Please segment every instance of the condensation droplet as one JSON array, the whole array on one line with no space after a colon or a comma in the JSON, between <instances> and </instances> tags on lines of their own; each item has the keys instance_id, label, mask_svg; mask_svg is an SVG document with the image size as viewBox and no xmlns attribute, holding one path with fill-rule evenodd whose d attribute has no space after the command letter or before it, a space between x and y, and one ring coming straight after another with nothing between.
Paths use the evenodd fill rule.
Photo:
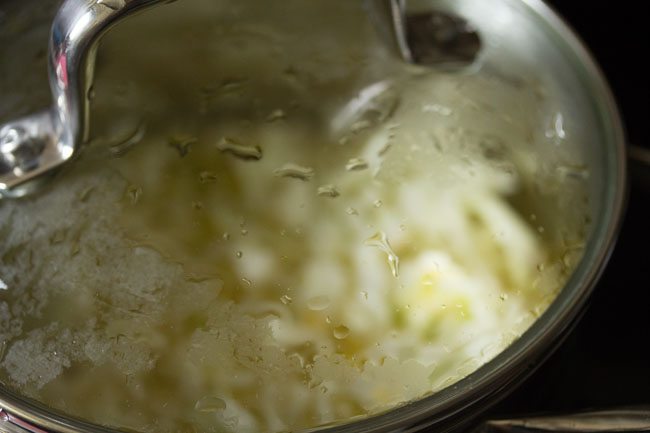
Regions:
<instances>
[{"instance_id":1,"label":"condensation droplet","mask_svg":"<svg viewBox=\"0 0 650 433\"><path fill-rule=\"evenodd\" d=\"M547 138L555 140L555 144L560 144L558 143L566 138L566 133L564 123L564 118L562 113L557 112L553 117L550 125L545 134Z\"/></svg>"},{"instance_id":2,"label":"condensation droplet","mask_svg":"<svg viewBox=\"0 0 650 433\"><path fill-rule=\"evenodd\" d=\"M272 122L284 119L286 118L286 113L281 109L276 109L269 114L266 119L267 122Z\"/></svg>"},{"instance_id":3,"label":"condensation droplet","mask_svg":"<svg viewBox=\"0 0 650 433\"><path fill-rule=\"evenodd\" d=\"M191 146L195 144L198 140L194 137L188 136L174 136L169 138L168 143L169 146L176 150L181 158L185 157L189 153Z\"/></svg>"},{"instance_id":4,"label":"condensation droplet","mask_svg":"<svg viewBox=\"0 0 650 433\"><path fill-rule=\"evenodd\" d=\"M347 162L346 167L345 167L347 171L359 171L364 170L368 168L368 162L361 158L352 158Z\"/></svg>"},{"instance_id":5,"label":"condensation droplet","mask_svg":"<svg viewBox=\"0 0 650 433\"><path fill-rule=\"evenodd\" d=\"M589 171L585 165L577 164L572 165L566 164L568 165L561 165L556 168L558 175L564 179L585 180L589 178Z\"/></svg>"},{"instance_id":6,"label":"condensation droplet","mask_svg":"<svg viewBox=\"0 0 650 433\"><path fill-rule=\"evenodd\" d=\"M344 325L339 325L333 329L333 334L336 339L342 340L348 337L350 332L349 328Z\"/></svg>"},{"instance_id":7,"label":"condensation droplet","mask_svg":"<svg viewBox=\"0 0 650 433\"><path fill-rule=\"evenodd\" d=\"M228 153L242 160L260 160L263 155L261 148L259 146L255 146L243 144L231 138L224 137L216 144L216 148L223 153Z\"/></svg>"},{"instance_id":8,"label":"condensation droplet","mask_svg":"<svg viewBox=\"0 0 650 433\"><path fill-rule=\"evenodd\" d=\"M243 283L249 287L253 286L252 285L252 281L246 278L243 278L241 279Z\"/></svg>"},{"instance_id":9,"label":"condensation droplet","mask_svg":"<svg viewBox=\"0 0 650 433\"><path fill-rule=\"evenodd\" d=\"M372 236L363 243L367 246L377 247L378 248L387 255L388 263L391 270L393 276L397 278L399 275L399 258L392 249L385 233L381 231Z\"/></svg>"},{"instance_id":10,"label":"condensation droplet","mask_svg":"<svg viewBox=\"0 0 650 433\"><path fill-rule=\"evenodd\" d=\"M238 258L242 258L243 256L243 252L241 251L237 251L236 253L236 257Z\"/></svg>"},{"instance_id":11,"label":"condensation droplet","mask_svg":"<svg viewBox=\"0 0 650 433\"><path fill-rule=\"evenodd\" d=\"M95 91L94 86L90 86L87 91L87 98L89 101L93 101L94 100L96 96L96 92Z\"/></svg>"},{"instance_id":12,"label":"condensation droplet","mask_svg":"<svg viewBox=\"0 0 650 433\"><path fill-rule=\"evenodd\" d=\"M341 195L340 194L340 193L334 185L328 184L326 185L320 186L317 191L317 195L323 197L335 198Z\"/></svg>"},{"instance_id":13,"label":"condensation droplet","mask_svg":"<svg viewBox=\"0 0 650 433\"><path fill-rule=\"evenodd\" d=\"M380 208L383 204L384 203L380 200L377 200L373 203L375 208Z\"/></svg>"},{"instance_id":14,"label":"condensation droplet","mask_svg":"<svg viewBox=\"0 0 650 433\"><path fill-rule=\"evenodd\" d=\"M206 396L197 401L195 405L195 410L201 412L214 412L221 411L226 409L226 402L222 399L217 397L211 396Z\"/></svg>"},{"instance_id":15,"label":"condensation droplet","mask_svg":"<svg viewBox=\"0 0 650 433\"><path fill-rule=\"evenodd\" d=\"M218 180L218 176L216 173L208 171L202 171L199 175L199 181L204 184L209 183L213 183L217 181Z\"/></svg>"},{"instance_id":16,"label":"condensation droplet","mask_svg":"<svg viewBox=\"0 0 650 433\"><path fill-rule=\"evenodd\" d=\"M97 4L102 5L110 9L114 10L118 10L124 7L125 5L125 0L97 0Z\"/></svg>"},{"instance_id":17,"label":"condensation droplet","mask_svg":"<svg viewBox=\"0 0 650 433\"><path fill-rule=\"evenodd\" d=\"M79 195L79 201L83 203L84 203L88 200L95 188L94 186L90 186L83 190Z\"/></svg>"},{"instance_id":18,"label":"condensation droplet","mask_svg":"<svg viewBox=\"0 0 650 433\"><path fill-rule=\"evenodd\" d=\"M246 229L241 229L240 233L241 233L242 236L246 236L248 234L248 230Z\"/></svg>"},{"instance_id":19,"label":"condensation droplet","mask_svg":"<svg viewBox=\"0 0 650 433\"><path fill-rule=\"evenodd\" d=\"M361 294L364 299L364 300L368 300L369 296L368 292L366 291L362 291Z\"/></svg>"},{"instance_id":20,"label":"condensation droplet","mask_svg":"<svg viewBox=\"0 0 650 433\"><path fill-rule=\"evenodd\" d=\"M292 297L289 297L291 296L285 294L280 297L280 300L284 305L288 305L292 303L293 301Z\"/></svg>"},{"instance_id":21,"label":"condensation droplet","mask_svg":"<svg viewBox=\"0 0 650 433\"><path fill-rule=\"evenodd\" d=\"M126 138L120 140L116 143L109 145L109 151L114 158L118 158L123 156L127 154L133 147L141 141L145 134L146 130L146 126L144 123L140 123Z\"/></svg>"},{"instance_id":22,"label":"condensation droplet","mask_svg":"<svg viewBox=\"0 0 650 433\"><path fill-rule=\"evenodd\" d=\"M230 234L227 232L225 232L224 234L223 232L222 238L225 242L226 241L230 239Z\"/></svg>"},{"instance_id":23,"label":"condensation droplet","mask_svg":"<svg viewBox=\"0 0 650 433\"><path fill-rule=\"evenodd\" d=\"M281 168L274 170L274 175L277 177L292 178L304 181L309 181L313 177L315 173L313 168L307 167L292 163L285 163Z\"/></svg>"},{"instance_id":24,"label":"condensation droplet","mask_svg":"<svg viewBox=\"0 0 650 433\"><path fill-rule=\"evenodd\" d=\"M423 106L422 111L426 113L435 113L444 116L449 116L454 112L450 108L443 106L439 104L427 104Z\"/></svg>"},{"instance_id":25,"label":"condensation droplet","mask_svg":"<svg viewBox=\"0 0 650 433\"><path fill-rule=\"evenodd\" d=\"M359 215L359 213L355 208L351 207L350 207L348 208L347 208L346 212L348 215L357 216Z\"/></svg>"},{"instance_id":26,"label":"condensation droplet","mask_svg":"<svg viewBox=\"0 0 650 433\"><path fill-rule=\"evenodd\" d=\"M357 134L369 128L373 125L372 124L369 120L365 119L354 122L351 126L351 131L355 134Z\"/></svg>"},{"instance_id":27,"label":"condensation droplet","mask_svg":"<svg viewBox=\"0 0 650 433\"><path fill-rule=\"evenodd\" d=\"M307 305L310 310L315 311L321 311L327 309L330 305L331 301L328 296L318 296L310 298L307 302Z\"/></svg>"},{"instance_id":28,"label":"condensation droplet","mask_svg":"<svg viewBox=\"0 0 650 433\"><path fill-rule=\"evenodd\" d=\"M129 185L126 190L126 194L132 205L133 204L137 204L139 201L143 192L142 188L138 186L134 185Z\"/></svg>"}]
</instances>

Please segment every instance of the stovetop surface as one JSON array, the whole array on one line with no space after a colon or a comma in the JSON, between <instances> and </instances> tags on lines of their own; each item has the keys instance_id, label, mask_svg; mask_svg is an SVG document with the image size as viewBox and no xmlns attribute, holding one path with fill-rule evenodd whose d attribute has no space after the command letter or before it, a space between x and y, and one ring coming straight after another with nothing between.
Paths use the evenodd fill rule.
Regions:
<instances>
[{"instance_id":1,"label":"stovetop surface","mask_svg":"<svg viewBox=\"0 0 650 433\"><path fill-rule=\"evenodd\" d=\"M608 265L596 288L585 316L566 341L531 378L489 414L494 417L544 412L570 412L588 409L604 409L634 405L650 405L650 356L647 349L650 344L650 205L650 184L642 185L639 178L631 177L628 207L619 240ZM614 2L604 1L550 0L550 4L563 16L582 38L603 69L621 108L630 143L650 149L650 68L641 64L650 53L649 3L640 1Z\"/></svg>"}]
</instances>

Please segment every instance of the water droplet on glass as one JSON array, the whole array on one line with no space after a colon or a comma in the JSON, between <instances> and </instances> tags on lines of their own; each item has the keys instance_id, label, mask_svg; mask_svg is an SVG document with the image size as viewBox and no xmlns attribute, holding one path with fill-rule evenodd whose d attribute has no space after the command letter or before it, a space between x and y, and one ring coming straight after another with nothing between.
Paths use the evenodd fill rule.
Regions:
<instances>
[{"instance_id":1,"label":"water droplet on glass","mask_svg":"<svg viewBox=\"0 0 650 433\"><path fill-rule=\"evenodd\" d=\"M238 158L245 160L260 160L263 156L261 148L257 146L242 144L231 138L223 137L216 145L217 149L224 153L229 153Z\"/></svg>"},{"instance_id":2,"label":"water droplet on glass","mask_svg":"<svg viewBox=\"0 0 650 433\"><path fill-rule=\"evenodd\" d=\"M95 188L94 186L90 186L83 190L79 195L79 201L83 203L86 202L91 195Z\"/></svg>"},{"instance_id":3,"label":"water droplet on glass","mask_svg":"<svg viewBox=\"0 0 650 433\"><path fill-rule=\"evenodd\" d=\"M269 114L266 119L267 122L272 122L280 120L286 118L286 113L281 109L276 109Z\"/></svg>"},{"instance_id":4,"label":"water droplet on glass","mask_svg":"<svg viewBox=\"0 0 650 433\"><path fill-rule=\"evenodd\" d=\"M501 293L499 297L501 301L506 301L508 299L508 295L505 293Z\"/></svg>"},{"instance_id":5,"label":"water droplet on glass","mask_svg":"<svg viewBox=\"0 0 650 433\"><path fill-rule=\"evenodd\" d=\"M346 166L346 170L349 171L359 171L364 170L368 168L368 162L361 158L352 158L347 162Z\"/></svg>"},{"instance_id":6,"label":"water droplet on glass","mask_svg":"<svg viewBox=\"0 0 650 433\"><path fill-rule=\"evenodd\" d=\"M564 125L564 119L562 114L558 112L554 115L550 125L545 134L548 139L554 139L555 144L560 144L558 143L566 138L566 133Z\"/></svg>"},{"instance_id":7,"label":"water droplet on glass","mask_svg":"<svg viewBox=\"0 0 650 433\"><path fill-rule=\"evenodd\" d=\"M330 305L331 301L328 296L318 296L310 298L307 302L307 305L310 310L315 311L321 311L327 309Z\"/></svg>"},{"instance_id":8,"label":"water droplet on glass","mask_svg":"<svg viewBox=\"0 0 650 433\"><path fill-rule=\"evenodd\" d=\"M223 80L220 86L220 91L223 93L230 93L241 89L247 81L246 79L232 78L228 78Z\"/></svg>"},{"instance_id":9,"label":"water droplet on glass","mask_svg":"<svg viewBox=\"0 0 650 433\"><path fill-rule=\"evenodd\" d=\"M326 316L325 321L327 324L331 324L332 322L332 320L330 316Z\"/></svg>"},{"instance_id":10,"label":"water droplet on glass","mask_svg":"<svg viewBox=\"0 0 650 433\"><path fill-rule=\"evenodd\" d=\"M243 256L243 252L241 251L237 251L236 253L236 257L238 258L242 258Z\"/></svg>"},{"instance_id":11,"label":"water droplet on glass","mask_svg":"<svg viewBox=\"0 0 650 433\"><path fill-rule=\"evenodd\" d=\"M357 216L359 215L359 213L355 208L351 207L350 207L348 208L347 208L346 212L348 215Z\"/></svg>"},{"instance_id":12,"label":"water droplet on glass","mask_svg":"<svg viewBox=\"0 0 650 433\"><path fill-rule=\"evenodd\" d=\"M333 334L335 338L340 340L344 339L348 337L350 332L349 328L344 325L340 325L336 327L335 327L333 331Z\"/></svg>"},{"instance_id":13,"label":"water droplet on glass","mask_svg":"<svg viewBox=\"0 0 650 433\"><path fill-rule=\"evenodd\" d=\"M218 176L216 173L208 171L202 171L199 175L199 181L204 184L209 183L213 183L217 181L218 180Z\"/></svg>"},{"instance_id":14,"label":"water droplet on glass","mask_svg":"<svg viewBox=\"0 0 650 433\"><path fill-rule=\"evenodd\" d=\"M354 122L351 126L351 131L355 134L357 134L369 128L372 124L369 120L365 119Z\"/></svg>"},{"instance_id":15,"label":"water droplet on glass","mask_svg":"<svg viewBox=\"0 0 650 433\"><path fill-rule=\"evenodd\" d=\"M285 294L280 297L280 301L285 305L288 305L292 303L293 301L293 300L290 296Z\"/></svg>"},{"instance_id":16,"label":"water droplet on glass","mask_svg":"<svg viewBox=\"0 0 650 433\"><path fill-rule=\"evenodd\" d=\"M341 194L340 193L334 185L328 184L326 185L320 186L317 191L317 195L323 197L335 198L339 196Z\"/></svg>"},{"instance_id":17,"label":"water droplet on glass","mask_svg":"<svg viewBox=\"0 0 650 433\"><path fill-rule=\"evenodd\" d=\"M383 147L378 151L378 156L382 157L385 156L388 151L392 148L394 143L391 141L387 141ZM392 136L389 138L393 138Z\"/></svg>"},{"instance_id":18,"label":"water droplet on glass","mask_svg":"<svg viewBox=\"0 0 650 433\"><path fill-rule=\"evenodd\" d=\"M364 245L376 247L378 248L387 255L388 263L392 273L394 277L399 277L399 257L395 254L390 245L386 235L384 232L380 231L365 241Z\"/></svg>"},{"instance_id":19,"label":"water droplet on glass","mask_svg":"<svg viewBox=\"0 0 650 433\"><path fill-rule=\"evenodd\" d=\"M96 96L96 92L95 91L94 86L90 86L87 91L87 99L90 101L94 100Z\"/></svg>"},{"instance_id":20,"label":"water droplet on glass","mask_svg":"<svg viewBox=\"0 0 650 433\"><path fill-rule=\"evenodd\" d=\"M438 104L427 104L423 106L422 111L426 113L435 113L444 116L449 116L453 113L452 109L449 108Z\"/></svg>"},{"instance_id":21,"label":"water droplet on glass","mask_svg":"<svg viewBox=\"0 0 650 433\"><path fill-rule=\"evenodd\" d=\"M243 278L241 279L243 283L249 287L253 286L252 285L252 281L246 278Z\"/></svg>"},{"instance_id":22,"label":"water droplet on glass","mask_svg":"<svg viewBox=\"0 0 650 433\"><path fill-rule=\"evenodd\" d=\"M241 233L242 236L246 236L248 234L248 230L246 229L241 229L240 233Z\"/></svg>"},{"instance_id":23,"label":"water droplet on glass","mask_svg":"<svg viewBox=\"0 0 650 433\"><path fill-rule=\"evenodd\" d=\"M203 412L214 412L221 411L226 409L226 402L222 399L217 397L211 396L206 396L197 401L194 407L196 411Z\"/></svg>"},{"instance_id":24,"label":"water droplet on glass","mask_svg":"<svg viewBox=\"0 0 650 433\"><path fill-rule=\"evenodd\" d=\"M142 193L142 188L135 185L129 185L126 190L126 194L132 205L133 203L134 205L138 203L141 197Z\"/></svg>"},{"instance_id":25,"label":"water droplet on glass","mask_svg":"<svg viewBox=\"0 0 650 433\"><path fill-rule=\"evenodd\" d=\"M97 4L102 5L110 9L114 10L118 10L125 6L125 0L97 0Z\"/></svg>"},{"instance_id":26,"label":"water droplet on glass","mask_svg":"<svg viewBox=\"0 0 650 433\"><path fill-rule=\"evenodd\" d=\"M281 168L274 170L274 175L277 177L281 177L298 179L304 181L308 181L313 177L315 173L313 168L299 165L292 163L285 163Z\"/></svg>"},{"instance_id":27,"label":"water droplet on glass","mask_svg":"<svg viewBox=\"0 0 650 433\"><path fill-rule=\"evenodd\" d=\"M224 234L223 232L222 238L225 242L226 241L230 239L230 234L227 232L225 232Z\"/></svg>"},{"instance_id":28,"label":"water droplet on glass","mask_svg":"<svg viewBox=\"0 0 650 433\"><path fill-rule=\"evenodd\" d=\"M109 151L113 157L118 158L123 156L129 152L133 147L141 141L145 134L146 130L146 126L144 123L140 123L127 137L120 141L116 143L109 145Z\"/></svg>"},{"instance_id":29,"label":"water droplet on glass","mask_svg":"<svg viewBox=\"0 0 650 433\"><path fill-rule=\"evenodd\" d=\"M364 299L364 300L368 300L369 296L368 292L366 291L362 291L361 294Z\"/></svg>"},{"instance_id":30,"label":"water droplet on glass","mask_svg":"<svg viewBox=\"0 0 650 433\"><path fill-rule=\"evenodd\" d=\"M181 158L186 156L189 153L191 146L197 142L197 138L186 136L174 136L168 139L168 145L176 150Z\"/></svg>"},{"instance_id":31,"label":"water droplet on glass","mask_svg":"<svg viewBox=\"0 0 650 433\"><path fill-rule=\"evenodd\" d=\"M578 164L572 165L566 164L568 165L561 165L556 168L557 173L564 179L585 180L589 178L589 171L585 165Z\"/></svg>"},{"instance_id":32,"label":"water droplet on glass","mask_svg":"<svg viewBox=\"0 0 650 433\"><path fill-rule=\"evenodd\" d=\"M379 208L382 207L383 203L381 200L376 200L373 204L375 208Z\"/></svg>"}]
</instances>

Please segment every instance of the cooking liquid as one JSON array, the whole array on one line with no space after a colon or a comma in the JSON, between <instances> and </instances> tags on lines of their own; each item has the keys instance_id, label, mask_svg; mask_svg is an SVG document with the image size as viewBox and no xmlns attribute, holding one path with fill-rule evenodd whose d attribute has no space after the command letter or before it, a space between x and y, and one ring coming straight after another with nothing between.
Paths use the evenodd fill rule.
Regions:
<instances>
[{"instance_id":1,"label":"cooking liquid","mask_svg":"<svg viewBox=\"0 0 650 433\"><path fill-rule=\"evenodd\" d=\"M143 18L108 38L100 54L93 103L94 139L79 162L46 190L26 200L0 203L0 377L9 387L64 412L105 425L154 432L280 432L340 422L381 412L449 386L491 359L524 332L554 298L581 256L586 208L553 227L534 195L539 169L531 152L537 140L551 140L539 115L547 103L528 86L513 87L484 72L445 74L392 64L364 21L362 8L348 3L342 28L352 33L350 46L300 46L300 27L280 30L253 14L254 25L235 26L228 22L168 33L192 40L215 41L177 52L176 65L190 65L198 58L212 58L201 68L169 69L168 74L150 75L151 70L165 70L123 52L131 31L158 29ZM551 175L546 189L565 188L579 204L584 177L558 180ZM293 55L277 48L294 44L298 47ZM179 13L172 4L160 14ZM487 109L497 101L504 108Z\"/></svg>"}]
</instances>

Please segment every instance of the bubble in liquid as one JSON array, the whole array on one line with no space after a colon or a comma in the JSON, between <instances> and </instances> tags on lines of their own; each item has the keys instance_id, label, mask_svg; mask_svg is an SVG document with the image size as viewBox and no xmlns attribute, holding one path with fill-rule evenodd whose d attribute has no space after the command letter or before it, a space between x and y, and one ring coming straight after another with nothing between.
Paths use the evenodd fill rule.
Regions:
<instances>
[{"instance_id":1,"label":"bubble in liquid","mask_svg":"<svg viewBox=\"0 0 650 433\"><path fill-rule=\"evenodd\" d=\"M228 153L242 160L260 160L263 155L261 148L258 146L243 144L231 138L222 137L216 145L216 148L223 153Z\"/></svg>"},{"instance_id":2,"label":"bubble in liquid","mask_svg":"<svg viewBox=\"0 0 650 433\"><path fill-rule=\"evenodd\" d=\"M389 243L388 239L386 235L382 230L365 241L363 245L376 247L386 254L388 262L392 275L397 278L399 275L399 258L392 249Z\"/></svg>"},{"instance_id":3,"label":"bubble in liquid","mask_svg":"<svg viewBox=\"0 0 650 433\"><path fill-rule=\"evenodd\" d=\"M340 325L336 327L335 327L333 331L333 334L336 339L342 340L348 337L350 332L349 328L344 325Z\"/></svg>"},{"instance_id":4,"label":"bubble in liquid","mask_svg":"<svg viewBox=\"0 0 650 433\"><path fill-rule=\"evenodd\" d=\"M242 251L237 251L236 253L236 257L238 258L242 258L243 256L243 255Z\"/></svg>"},{"instance_id":5,"label":"bubble in liquid","mask_svg":"<svg viewBox=\"0 0 650 433\"><path fill-rule=\"evenodd\" d=\"M327 309L330 305L331 301L328 296L318 296L310 298L307 302L307 305L310 310L315 311L321 311Z\"/></svg>"},{"instance_id":6,"label":"bubble in liquid","mask_svg":"<svg viewBox=\"0 0 650 433\"><path fill-rule=\"evenodd\" d=\"M292 178L304 181L308 181L314 176L315 172L313 168L307 167L292 163L285 163L281 168L274 170L274 175L277 177Z\"/></svg>"},{"instance_id":7,"label":"bubble in liquid","mask_svg":"<svg viewBox=\"0 0 650 433\"><path fill-rule=\"evenodd\" d=\"M317 195L323 197L335 198L339 196L341 194L340 193L334 185L328 184L326 185L320 186L317 191Z\"/></svg>"},{"instance_id":8,"label":"bubble in liquid","mask_svg":"<svg viewBox=\"0 0 650 433\"><path fill-rule=\"evenodd\" d=\"M288 305L292 303L293 301L293 300L290 296L285 294L280 297L280 301L285 305Z\"/></svg>"},{"instance_id":9,"label":"bubble in liquid","mask_svg":"<svg viewBox=\"0 0 650 433\"><path fill-rule=\"evenodd\" d=\"M368 162L361 158L352 158L347 162L346 167L345 167L347 171L359 171L364 170L368 168Z\"/></svg>"},{"instance_id":10,"label":"bubble in liquid","mask_svg":"<svg viewBox=\"0 0 650 433\"><path fill-rule=\"evenodd\" d=\"M217 397L211 396L206 396L197 401L194 407L196 411L209 413L212 412L222 411L222 410L226 409L226 402L222 399Z\"/></svg>"}]
</instances>

